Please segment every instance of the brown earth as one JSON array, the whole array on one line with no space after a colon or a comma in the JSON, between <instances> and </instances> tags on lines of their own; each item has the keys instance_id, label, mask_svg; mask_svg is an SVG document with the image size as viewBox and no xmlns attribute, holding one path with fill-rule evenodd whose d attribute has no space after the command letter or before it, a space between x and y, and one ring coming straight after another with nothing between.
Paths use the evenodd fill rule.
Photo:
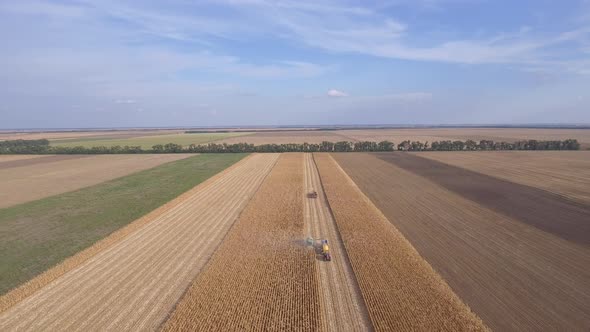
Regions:
<instances>
[{"instance_id":1,"label":"brown earth","mask_svg":"<svg viewBox=\"0 0 590 332\"><path fill-rule=\"evenodd\" d=\"M487 330L480 319L473 314L441 278L402 235L356 186L332 158L327 154L316 154L315 158L327 198L331 208L354 272L356 276L374 328L379 331L392 330L415 330L420 331L443 330L448 331Z\"/></svg>"},{"instance_id":2,"label":"brown earth","mask_svg":"<svg viewBox=\"0 0 590 332\"><path fill-rule=\"evenodd\" d=\"M314 246L319 249L321 239L327 239L332 257L330 262L323 261L321 254L315 256L318 261L318 277L320 284L319 291L322 302L321 310L327 331L365 331L373 329L355 276L353 272L336 225L326 199L315 163L311 154L307 153L305 157L305 193L316 191L318 195L317 199L306 197L304 207L306 237L314 238L315 242L310 249L315 250Z\"/></svg>"},{"instance_id":3,"label":"brown earth","mask_svg":"<svg viewBox=\"0 0 590 332\"><path fill-rule=\"evenodd\" d=\"M0 161L0 170L10 168L26 166L55 162L67 160L77 159L85 157L89 157L89 155L52 155L50 156L40 156L37 158L25 158L6 161Z\"/></svg>"},{"instance_id":4,"label":"brown earth","mask_svg":"<svg viewBox=\"0 0 590 332\"><path fill-rule=\"evenodd\" d=\"M179 303L164 327L164 331L317 331L322 329L315 258L305 247L303 212L303 154L282 154L278 162L243 212L205 269L195 280Z\"/></svg>"},{"instance_id":5,"label":"brown earth","mask_svg":"<svg viewBox=\"0 0 590 332\"><path fill-rule=\"evenodd\" d=\"M0 155L0 164L11 161L22 160L37 158L43 157L43 155Z\"/></svg>"},{"instance_id":6,"label":"brown earth","mask_svg":"<svg viewBox=\"0 0 590 332\"><path fill-rule=\"evenodd\" d=\"M78 189L96 184L169 162L194 156L194 154L142 154L134 155L60 156L46 156L32 159L9 161L0 163L0 182L2 186L0 193L0 208L6 207ZM19 167L2 168L3 163L23 162L26 164ZM48 162L42 162L49 158Z\"/></svg>"},{"instance_id":7,"label":"brown earth","mask_svg":"<svg viewBox=\"0 0 590 332\"><path fill-rule=\"evenodd\" d=\"M590 248L576 244L484 207L428 180L369 154L333 154L338 162L366 194L408 239L418 251L442 276L455 292L493 329L501 331L542 330L586 330L590 323L590 268Z\"/></svg>"},{"instance_id":8,"label":"brown earth","mask_svg":"<svg viewBox=\"0 0 590 332\"><path fill-rule=\"evenodd\" d=\"M75 330L79 331L96 330L155 330L163 321L193 279L207 262L241 211L275 163L277 155L267 154L254 156L245 159L229 169L193 189L183 202L171 208L123 239L97 254L7 310L0 314L0 330Z\"/></svg>"},{"instance_id":9,"label":"brown earth","mask_svg":"<svg viewBox=\"0 0 590 332\"><path fill-rule=\"evenodd\" d=\"M565 199L561 196L536 188L519 184L446 164L433 160L419 157L419 154L399 153L380 153L376 156L399 167L425 178L455 193L515 220L523 222L564 239L584 245L590 245L590 206Z\"/></svg>"},{"instance_id":10,"label":"brown earth","mask_svg":"<svg viewBox=\"0 0 590 332\"><path fill-rule=\"evenodd\" d=\"M474 152L420 152L419 156L435 160L513 182L542 189L590 205L590 151L476 151Z\"/></svg>"}]
</instances>

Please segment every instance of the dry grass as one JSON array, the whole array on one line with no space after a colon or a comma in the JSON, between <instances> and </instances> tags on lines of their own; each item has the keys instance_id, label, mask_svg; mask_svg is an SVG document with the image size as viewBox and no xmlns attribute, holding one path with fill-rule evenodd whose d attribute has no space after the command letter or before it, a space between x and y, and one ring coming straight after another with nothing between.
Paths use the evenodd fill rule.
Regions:
<instances>
[{"instance_id":1,"label":"dry grass","mask_svg":"<svg viewBox=\"0 0 590 332\"><path fill-rule=\"evenodd\" d=\"M315 157L327 197L332 210L373 324L377 331L394 330L444 330L448 331L471 330L486 330L485 326L453 292L449 287L403 236L362 193L332 158L326 154L317 154Z\"/></svg>"},{"instance_id":2,"label":"dry grass","mask_svg":"<svg viewBox=\"0 0 590 332\"><path fill-rule=\"evenodd\" d=\"M7 330L155 330L165 319L192 280L209 259L243 208L273 166L278 155L253 155L192 190L177 204L169 208L122 239L106 248L22 301L0 314L0 329Z\"/></svg>"},{"instance_id":3,"label":"dry grass","mask_svg":"<svg viewBox=\"0 0 590 332\"><path fill-rule=\"evenodd\" d=\"M321 329L316 263L312 253L304 247L303 198L303 154L283 154L276 165L226 237L206 268L192 284L164 327L164 331L209 331L213 330L268 331L316 331Z\"/></svg>"},{"instance_id":4,"label":"dry grass","mask_svg":"<svg viewBox=\"0 0 590 332\"><path fill-rule=\"evenodd\" d=\"M70 191L97 184L109 180L154 167L165 163L193 156L193 154L162 154L146 155L110 155L88 156L71 159L72 156L60 156L68 159L51 162L40 162L46 159L52 159L47 157L35 158L34 161L39 163L24 166L2 169L0 166L0 180L2 187L0 194L0 208L11 206Z\"/></svg>"},{"instance_id":5,"label":"dry grass","mask_svg":"<svg viewBox=\"0 0 590 332\"><path fill-rule=\"evenodd\" d=\"M590 151L485 151L480 152L430 152L420 153L419 156L432 159L510 181L546 190L587 204L590 203Z\"/></svg>"}]
</instances>

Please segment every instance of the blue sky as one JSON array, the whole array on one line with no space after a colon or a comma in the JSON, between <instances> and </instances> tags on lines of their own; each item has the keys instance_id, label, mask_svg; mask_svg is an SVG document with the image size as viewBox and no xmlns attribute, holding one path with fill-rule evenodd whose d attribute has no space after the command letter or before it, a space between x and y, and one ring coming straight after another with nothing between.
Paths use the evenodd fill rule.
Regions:
<instances>
[{"instance_id":1,"label":"blue sky","mask_svg":"<svg viewBox=\"0 0 590 332\"><path fill-rule=\"evenodd\" d=\"M0 128L150 126L208 126L241 125L529 123L590 123L590 0L539 1L462 0L304 1L242 0L190 1L186 0L146 1L16 1L0 0Z\"/></svg>"}]
</instances>

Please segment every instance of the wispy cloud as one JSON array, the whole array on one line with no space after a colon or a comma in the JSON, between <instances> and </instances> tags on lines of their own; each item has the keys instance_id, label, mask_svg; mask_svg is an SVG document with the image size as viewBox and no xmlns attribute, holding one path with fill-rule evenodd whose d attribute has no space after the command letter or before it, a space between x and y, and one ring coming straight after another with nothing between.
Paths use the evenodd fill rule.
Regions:
<instances>
[{"instance_id":1,"label":"wispy cloud","mask_svg":"<svg viewBox=\"0 0 590 332\"><path fill-rule=\"evenodd\" d=\"M348 95L348 94L342 91L334 89L331 89L327 92L327 96L332 97L347 97Z\"/></svg>"}]
</instances>

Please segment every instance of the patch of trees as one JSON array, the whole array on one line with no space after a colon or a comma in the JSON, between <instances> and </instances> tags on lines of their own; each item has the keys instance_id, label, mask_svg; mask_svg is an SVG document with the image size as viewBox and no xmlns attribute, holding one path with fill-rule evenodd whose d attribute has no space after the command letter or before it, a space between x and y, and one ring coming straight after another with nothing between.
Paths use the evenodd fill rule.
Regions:
<instances>
[{"instance_id":1,"label":"patch of trees","mask_svg":"<svg viewBox=\"0 0 590 332\"><path fill-rule=\"evenodd\" d=\"M173 143L155 145L150 149L145 150L138 146L107 146L88 147L78 146L74 147L50 146L48 139L38 140L18 140L0 141L0 154L126 154L149 153L229 153L252 152L266 153L275 152L368 152L391 151L459 151L506 150L580 150L580 145L576 139L572 139L549 141L525 140L512 143L483 140L476 142L472 140L462 141L458 140L436 141L431 143L405 140L396 145L392 142L387 141L375 142L370 141L354 142L345 141L333 142L324 142L317 144L304 143L300 144L293 143L289 144L270 144L256 145L245 143L228 144L226 143L192 144L186 147Z\"/></svg>"}]
</instances>

